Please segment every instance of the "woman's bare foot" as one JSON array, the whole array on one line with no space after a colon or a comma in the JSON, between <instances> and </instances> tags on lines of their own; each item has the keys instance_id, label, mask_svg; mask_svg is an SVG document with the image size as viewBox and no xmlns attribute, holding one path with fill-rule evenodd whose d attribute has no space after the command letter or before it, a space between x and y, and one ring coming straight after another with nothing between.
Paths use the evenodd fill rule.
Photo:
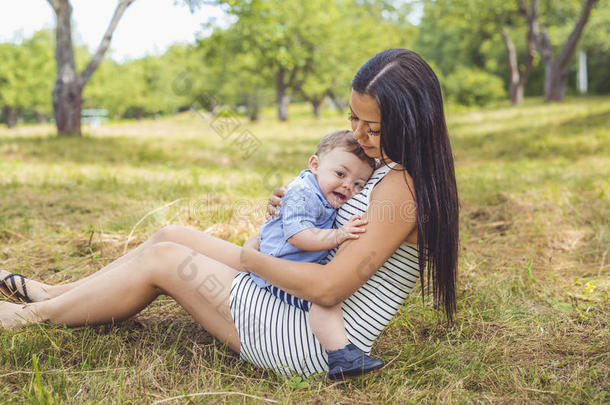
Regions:
<instances>
[{"instance_id":1,"label":"woman's bare foot","mask_svg":"<svg viewBox=\"0 0 610 405\"><path fill-rule=\"evenodd\" d=\"M0 302L0 328L5 329L16 329L32 322L38 322L39 320L35 313L30 306L5 302Z\"/></svg>"},{"instance_id":2,"label":"woman's bare foot","mask_svg":"<svg viewBox=\"0 0 610 405\"><path fill-rule=\"evenodd\" d=\"M13 301L18 302L23 302L17 297L25 295L33 302L43 301L54 297L50 292L51 286L37 281L24 278L22 281L20 277L14 277L15 289L13 289L12 283L8 282L0 288L0 292ZM5 278L13 274L5 270L0 270L0 280L5 280Z\"/></svg>"}]
</instances>

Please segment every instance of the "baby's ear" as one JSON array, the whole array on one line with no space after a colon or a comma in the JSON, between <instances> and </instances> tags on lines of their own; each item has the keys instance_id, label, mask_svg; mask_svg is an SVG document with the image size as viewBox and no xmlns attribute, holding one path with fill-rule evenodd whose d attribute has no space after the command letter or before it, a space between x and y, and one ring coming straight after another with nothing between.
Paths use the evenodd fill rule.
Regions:
<instances>
[{"instance_id":1,"label":"baby's ear","mask_svg":"<svg viewBox=\"0 0 610 405\"><path fill-rule=\"evenodd\" d=\"M316 174L316 172L319 166L319 157L315 154L311 156L310 157L308 161L308 166L312 173Z\"/></svg>"}]
</instances>

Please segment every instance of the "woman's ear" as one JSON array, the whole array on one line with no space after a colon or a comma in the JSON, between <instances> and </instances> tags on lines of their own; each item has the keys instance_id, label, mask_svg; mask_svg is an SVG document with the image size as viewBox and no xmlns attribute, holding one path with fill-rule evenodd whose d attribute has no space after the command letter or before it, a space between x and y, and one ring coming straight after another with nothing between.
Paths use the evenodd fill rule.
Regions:
<instances>
[{"instance_id":1,"label":"woman's ear","mask_svg":"<svg viewBox=\"0 0 610 405\"><path fill-rule=\"evenodd\" d=\"M317 173L317 170L319 166L319 160L318 156L314 154L314 155L311 156L308 161L308 166L312 173L315 174Z\"/></svg>"}]
</instances>

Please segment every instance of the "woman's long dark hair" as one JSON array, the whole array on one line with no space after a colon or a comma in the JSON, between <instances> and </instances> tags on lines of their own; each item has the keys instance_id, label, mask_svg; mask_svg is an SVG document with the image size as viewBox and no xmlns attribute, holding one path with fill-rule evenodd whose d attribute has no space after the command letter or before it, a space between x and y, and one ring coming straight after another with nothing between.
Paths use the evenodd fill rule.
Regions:
<instances>
[{"instance_id":1,"label":"woman's long dark hair","mask_svg":"<svg viewBox=\"0 0 610 405\"><path fill-rule=\"evenodd\" d=\"M417 213L419 264L423 294L431 281L435 306L443 305L450 322L455 312L455 299L459 230L459 207L453 157L444 115L441 91L437 77L430 67L417 53L404 49L389 49L375 55L360 68L352 82L353 90L373 97L377 101L381 114L381 154L402 165L413 179ZM427 275L427 284L423 278Z\"/></svg>"}]
</instances>

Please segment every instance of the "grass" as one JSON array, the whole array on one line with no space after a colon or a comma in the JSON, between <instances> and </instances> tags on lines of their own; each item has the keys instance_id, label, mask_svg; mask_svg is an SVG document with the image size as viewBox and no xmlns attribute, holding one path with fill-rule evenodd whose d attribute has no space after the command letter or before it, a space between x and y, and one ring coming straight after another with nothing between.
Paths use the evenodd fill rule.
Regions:
<instances>
[{"instance_id":1,"label":"grass","mask_svg":"<svg viewBox=\"0 0 610 405\"><path fill-rule=\"evenodd\" d=\"M281 402L344 403L400 402L405 403L608 403L610 374L609 287L608 247L610 243L610 98L572 98L561 104L546 104L534 99L517 108L506 105L474 110L449 110L448 120L455 155L461 202L461 247L457 322L448 328L429 304L422 305L420 292L412 293L375 345L374 353L389 364L381 373L332 385L319 376L288 379L239 361L233 353L215 342L173 301L161 297L135 318L113 325L73 329L36 324L17 331L3 331L0 336L0 403L74 403L104 401L147 403L187 394L206 393L172 402L264 402L261 397ZM29 126L0 130L0 261L2 267L53 283L71 281L97 270L168 222L191 226L240 244L263 223L262 211L270 190L300 172L322 134L348 126L347 119L327 113L320 121L308 118L305 106L292 106L296 119L286 124L276 122L270 110L257 125L240 120L240 129L248 129L261 143L251 157L234 135L223 138L213 129L219 122L194 114L137 123L113 123L91 130L81 139L56 139L51 126Z\"/></svg>"}]
</instances>

